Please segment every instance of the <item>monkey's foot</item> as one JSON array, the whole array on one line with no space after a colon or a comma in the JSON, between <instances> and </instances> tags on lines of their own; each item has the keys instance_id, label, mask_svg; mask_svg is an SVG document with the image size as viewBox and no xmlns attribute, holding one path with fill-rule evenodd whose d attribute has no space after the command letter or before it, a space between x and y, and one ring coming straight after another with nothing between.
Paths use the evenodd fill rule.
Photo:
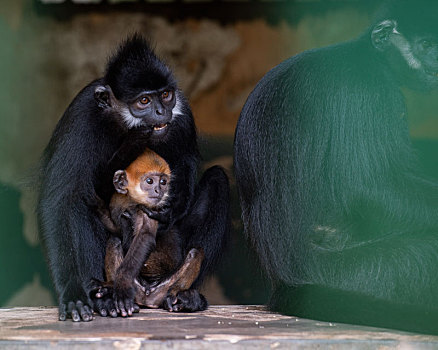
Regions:
<instances>
[{"instance_id":1,"label":"monkey's foot","mask_svg":"<svg viewBox=\"0 0 438 350\"><path fill-rule=\"evenodd\" d=\"M59 306L59 320L64 322L67 318L71 318L73 322L77 322L81 321L88 322L93 320L93 311L89 305L85 304L81 301L77 301L75 302L71 301L66 304L62 302Z\"/></svg>"},{"instance_id":2,"label":"monkey's foot","mask_svg":"<svg viewBox=\"0 0 438 350\"><path fill-rule=\"evenodd\" d=\"M171 312L189 312L202 311L208 308L208 303L206 298L195 289L191 289L179 292L176 296L168 295L165 299L163 303L163 308Z\"/></svg>"}]
</instances>

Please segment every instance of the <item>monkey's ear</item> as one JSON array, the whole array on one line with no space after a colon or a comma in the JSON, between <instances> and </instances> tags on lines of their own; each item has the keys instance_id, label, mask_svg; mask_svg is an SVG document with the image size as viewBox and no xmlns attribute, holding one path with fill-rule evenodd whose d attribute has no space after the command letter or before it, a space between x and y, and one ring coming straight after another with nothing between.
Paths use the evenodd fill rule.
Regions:
<instances>
[{"instance_id":1,"label":"monkey's ear","mask_svg":"<svg viewBox=\"0 0 438 350\"><path fill-rule=\"evenodd\" d=\"M128 192L127 188L128 184L128 180L126 171L122 170L119 170L115 172L113 179L113 183L115 188L117 192L123 194L127 194Z\"/></svg>"},{"instance_id":2,"label":"monkey's ear","mask_svg":"<svg viewBox=\"0 0 438 350\"><path fill-rule=\"evenodd\" d=\"M104 86L100 85L95 88L94 95L98 105L100 108L104 108L111 107L111 99L112 91L110 87L108 86Z\"/></svg>"},{"instance_id":3,"label":"monkey's ear","mask_svg":"<svg viewBox=\"0 0 438 350\"><path fill-rule=\"evenodd\" d=\"M374 47L379 50L383 51L388 48L391 44L390 39L390 34L400 34L397 30L397 22L393 20L384 20L376 25L373 29L371 35L371 40Z\"/></svg>"}]
</instances>

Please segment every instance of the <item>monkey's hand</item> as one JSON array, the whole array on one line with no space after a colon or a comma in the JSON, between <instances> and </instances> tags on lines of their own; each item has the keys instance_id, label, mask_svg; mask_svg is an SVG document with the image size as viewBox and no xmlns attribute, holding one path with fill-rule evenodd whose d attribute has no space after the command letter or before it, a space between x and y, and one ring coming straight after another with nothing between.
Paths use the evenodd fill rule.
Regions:
<instances>
[{"instance_id":1,"label":"monkey's hand","mask_svg":"<svg viewBox=\"0 0 438 350\"><path fill-rule=\"evenodd\" d=\"M134 301L135 296L136 292L135 282L130 280L130 278L126 278L120 275L115 277L113 296L117 313L123 317L130 316L134 313L139 311L139 307Z\"/></svg>"},{"instance_id":2,"label":"monkey's hand","mask_svg":"<svg viewBox=\"0 0 438 350\"><path fill-rule=\"evenodd\" d=\"M149 218L156 220L160 223L164 224L168 224L170 222L171 214L171 207L169 206L164 206L153 210L143 205L139 205L138 207L145 213L147 214Z\"/></svg>"},{"instance_id":3,"label":"monkey's hand","mask_svg":"<svg viewBox=\"0 0 438 350\"><path fill-rule=\"evenodd\" d=\"M202 311L208 308L208 303L205 297L195 289L188 289L190 290L181 291L176 294L176 296L169 293L164 300L162 307L170 312L189 312Z\"/></svg>"}]
</instances>

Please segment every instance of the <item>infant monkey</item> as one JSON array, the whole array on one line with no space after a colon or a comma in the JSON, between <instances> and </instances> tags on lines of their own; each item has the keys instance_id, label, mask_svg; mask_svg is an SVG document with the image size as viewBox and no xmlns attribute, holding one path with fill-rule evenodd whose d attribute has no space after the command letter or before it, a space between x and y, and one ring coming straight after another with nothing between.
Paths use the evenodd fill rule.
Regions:
<instances>
[{"instance_id":1,"label":"infant monkey","mask_svg":"<svg viewBox=\"0 0 438 350\"><path fill-rule=\"evenodd\" d=\"M102 221L109 231L120 236L123 240L123 246L127 249L130 245L133 236L126 225L131 223L126 219L131 219L133 223L138 223L141 227L137 228L145 231L147 228L149 233L156 232L158 225L158 221L166 221L166 217L167 201L169 193L169 183L171 175L170 169L167 163L153 151L147 149L144 153L139 156L134 162L130 164L126 170L119 170L114 173L113 182L116 192L111 198L109 206L110 213L108 213L101 209L100 216ZM148 226L144 228L138 220L138 215L142 216L146 219L145 212L156 220L147 220L142 224ZM138 209L142 209L143 213Z\"/></svg>"},{"instance_id":2,"label":"infant monkey","mask_svg":"<svg viewBox=\"0 0 438 350\"><path fill-rule=\"evenodd\" d=\"M182 264L180 238L175 230L170 230L157 238L156 236L159 222L166 222L169 209L167 201L169 195L171 172L168 164L154 152L148 149L124 170L115 171L113 182L116 192L112 197L109 206L109 210L99 207L99 214L102 222L113 235L108 241L106 251L105 262L106 282L96 292L96 297L103 297L112 292L118 311L122 316L132 315L136 307L134 300L137 304L153 308L163 307L172 312L171 302L178 292L189 289L198 276L204 256L202 251L195 248L190 250Z\"/></svg>"}]
</instances>

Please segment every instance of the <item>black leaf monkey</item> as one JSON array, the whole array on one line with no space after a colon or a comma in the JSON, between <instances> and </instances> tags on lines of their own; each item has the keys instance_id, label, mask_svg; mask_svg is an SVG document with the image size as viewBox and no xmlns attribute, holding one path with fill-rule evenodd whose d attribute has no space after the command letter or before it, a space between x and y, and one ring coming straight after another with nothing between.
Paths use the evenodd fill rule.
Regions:
<instances>
[{"instance_id":1,"label":"black leaf monkey","mask_svg":"<svg viewBox=\"0 0 438 350\"><path fill-rule=\"evenodd\" d=\"M123 316L131 315L135 310L134 298L138 304L154 308L162 306L171 311L177 311L181 305L173 306L177 293L189 289L198 276L203 258L202 250L192 248L187 255L182 266L180 267L182 252L179 234L175 228L157 237L158 220L163 221L167 219L165 214L171 174L168 164L154 152L148 149L124 170L115 171L113 181L116 192L112 197L108 209L104 206L98 208L100 218L110 232L114 234L107 243L105 262L106 282L96 289L96 297L113 296L117 310ZM189 311L203 310L208 306L204 297L200 295L201 303Z\"/></svg>"},{"instance_id":2,"label":"black leaf monkey","mask_svg":"<svg viewBox=\"0 0 438 350\"><path fill-rule=\"evenodd\" d=\"M103 316L115 314L116 306L112 298L94 298L89 293L97 287L96 280L104 281L104 267L105 247L110 233L101 221L96 209L100 204L99 198L108 203L114 190L112 181L115 170L126 169L147 147L159 154L169 165L172 175L172 185L169 195L168 223L159 225L156 236L176 228L181 236L182 261L192 246L203 249L204 256L199 275L190 289L177 294L175 305L182 310L195 308L200 302L200 295L195 289L215 266L223 250L230 226L229 211L229 183L224 171L218 167L209 168L197 183L197 170L199 159L197 136L192 113L169 68L157 58L146 41L138 35L134 35L122 44L115 55L109 59L104 77L91 82L73 100L58 123L42 158L40 194L37 209L39 228L59 302L59 320L70 317L75 321L91 321L93 309Z\"/></svg>"},{"instance_id":3,"label":"black leaf monkey","mask_svg":"<svg viewBox=\"0 0 438 350\"><path fill-rule=\"evenodd\" d=\"M438 4L434 1L400 1L386 4L377 16L375 23L356 40L301 53L276 66L263 77L249 96L240 116L235 136L235 172L243 214L245 231L254 246L273 285L270 307L288 314L317 319L379 326L438 334L438 184L421 174L409 138L405 103L401 86L426 91L438 87Z\"/></svg>"}]
</instances>

